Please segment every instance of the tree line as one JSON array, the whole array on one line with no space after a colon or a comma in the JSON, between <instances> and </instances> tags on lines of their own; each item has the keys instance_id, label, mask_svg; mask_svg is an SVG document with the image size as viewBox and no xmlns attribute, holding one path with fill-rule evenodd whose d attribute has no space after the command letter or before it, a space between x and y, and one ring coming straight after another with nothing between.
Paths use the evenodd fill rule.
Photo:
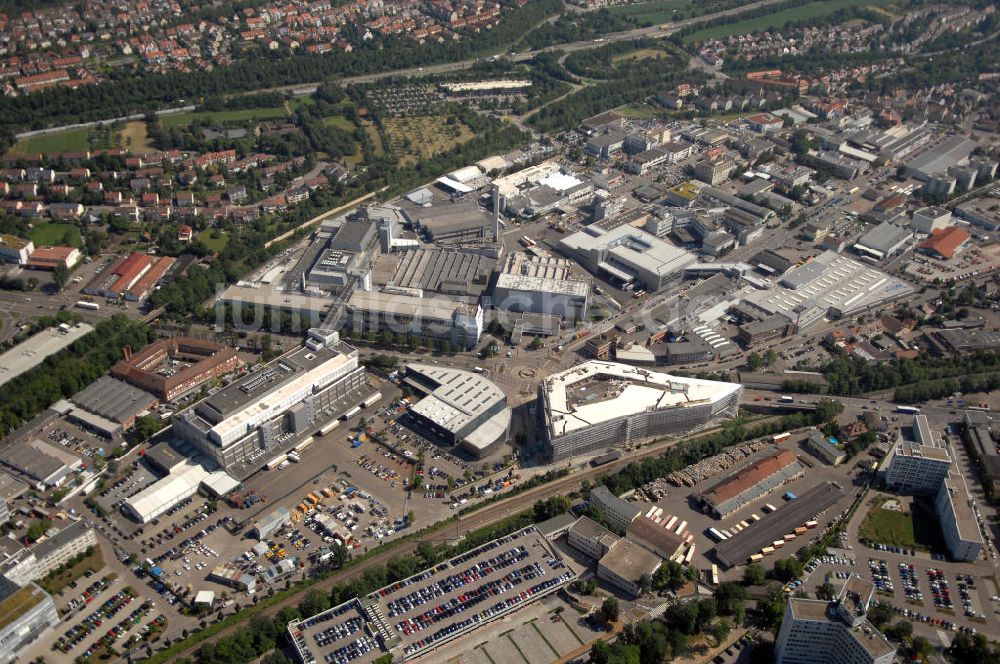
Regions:
<instances>
[{"instance_id":1,"label":"tree line","mask_svg":"<svg viewBox=\"0 0 1000 664\"><path fill-rule=\"evenodd\" d=\"M124 315L117 314L110 319L99 323L93 332L77 340L65 349L47 358L42 364L4 384L0 389L0 431L10 432L59 400L70 397L105 374L112 364L121 359L124 347L143 348L154 336L145 324L127 319Z\"/></svg>"}]
</instances>

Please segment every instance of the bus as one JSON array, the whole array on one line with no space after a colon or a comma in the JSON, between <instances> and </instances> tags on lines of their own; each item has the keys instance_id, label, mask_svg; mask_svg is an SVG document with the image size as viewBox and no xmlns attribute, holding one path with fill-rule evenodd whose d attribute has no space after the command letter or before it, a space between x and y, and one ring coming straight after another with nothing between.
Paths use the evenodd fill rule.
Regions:
<instances>
[{"instance_id":1,"label":"bus","mask_svg":"<svg viewBox=\"0 0 1000 664\"><path fill-rule=\"evenodd\" d=\"M791 438L791 434L788 431L783 433L774 435L772 438L773 443L782 443L789 440Z\"/></svg>"},{"instance_id":2,"label":"bus","mask_svg":"<svg viewBox=\"0 0 1000 664\"><path fill-rule=\"evenodd\" d=\"M719 579L718 568L717 564L713 563L711 569L711 580L712 584L717 586L719 583Z\"/></svg>"},{"instance_id":3,"label":"bus","mask_svg":"<svg viewBox=\"0 0 1000 664\"><path fill-rule=\"evenodd\" d=\"M782 403L793 403L795 399L791 396L787 395L783 395L778 399Z\"/></svg>"},{"instance_id":4,"label":"bus","mask_svg":"<svg viewBox=\"0 0 1000 664\"><path fill-rule=\"evenodd\" d=\"M527 248L532 248L537 244L534 240L527 236L523 236L519 239L522 245Z\"/></svg>"},{"instance_id":5,"label":"bus","mask_svg":"<svg viewBox=\"0 0 1000 664\"><path fill-rule=\"evenodd\" d=\"M345 421L348 420L355 415L359 413L361 409L360 406L355 406L341 416L341 420Z\"/></svg>"},{"instance_id":6,"label":"bus","mask_svg":"<svg viewBox=\"0 0 1000 664\"><path fill-rule=\"evenodd\" d=\"M723 541L727 539L718 529L709 527L705 532L714 542L719 542Z\"/></svg>"},{"instance_id":7,"label":"bus","mask_svg":"<svg viewBox=\"0 0 1000 664\"><path fill-rule=\"evenodd\" d=\"M370 406L379 401L382 397L381 392L375 392L362 403L362 407L366 408Z\"/></svg>"},{"instance_id":8,"label":"bus","mask_svg":"<svg viewBox=\"0 0 1000 664\"><path fill-rule=\"evenodd\" d=\"M913 415L918 414L922 411L920 408L912 406L898 406L896 412L902 414L909 414Z\"/></svg>"},{"instance_id":9,"label":"bus","mask_svg":"<svg viewBox=\"0 0 1000 664\"><path fill-rule=\"evenodd\" d=\"M75 306L79 308L91 310L99 310L99 305L95 303L83 301L82 300L76 302Z\"/></svg>"},{"instance_id":10,"label":"bus","mask_svg":"<svg viewBox=\"0 0 1000 664\"><path fill-rule=\"evenodd\" d=\"M318 436L323 436L327 434L331 431L336 428L340 425L340 420L333 420L321 428L318 432Z\"/></svg>"}]
</instances>

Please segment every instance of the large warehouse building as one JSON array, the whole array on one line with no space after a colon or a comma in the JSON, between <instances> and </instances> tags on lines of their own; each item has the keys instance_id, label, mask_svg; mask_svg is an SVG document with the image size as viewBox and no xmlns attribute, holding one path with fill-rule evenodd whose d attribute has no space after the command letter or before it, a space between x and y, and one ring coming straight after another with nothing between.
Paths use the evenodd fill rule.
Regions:
<instances>
[{"instance_id":1,"label":"large warehouse building","mask_svg":"<svg viewBox=\"0 0 1000 664\"><path fill-rule=\"evenodd\" d=\"M586 319L591 285L588 281L572 276L572 263L568 260L545 255L535 256L522 252L510 253L498 271L493 291L493 303L497 310L536 313L560 316L568 323Z\"/></svg>"},{"instance_id":2,"label":"large warehouse building","mask_svg":"<svg viewBox=\"0 0 1000 664\"><path fill-rule=\"evenodd\" d=\"M652 292L658 291L683 273L684 268L694 264L697 260L694 255L642 230L624 224L611 230L606 230L596 225L592 225L559 241L559 250L578 261L593 274L606 275L624 283L638 282L646 289Z\"/></svg>"},{"instance_id":3,"label":"large warehouse building","mask_svg":"<svg viewBox=\"0 0 1000 664\"><path fill-rule=\"evenodd\" d=\"M890 276L859 261L832 251L826 251L805 264L791 269L781 279L778 287L753 291L744 300L762 312L762 316L781 314L788 317L801 331L826 317L832 319L850 317L885 305L912 294L914 288L905 282Z\"/></svg>"},{"instance_id":4,"label":"large warehouse building","mask_svg":"<svg viewBox=\"0 0 1000 664\"><path fill-rule=\"evenodd\" d=\"M719 518L723 518L765 495L786 482L804 473L804 467L793 451L770 448L765 454L740 467L700 494L699 498L705 510Z\"/></svg>"},{"instance_id":5,"label":"large warehouse building","mask_svg":"<svg viewBox=\"0 0 1000 664\"><path fill-rule=\"evenodd\" d=\"M488 455L506 440L511 420L511 410L504 392L496 385L481 374L449 367L412 363L406 365L404 382L425 396L410 408L409 414L421 424L441 436L451 444L460 446L464 451L478 458Z\"/></svg>"},{"instance_id":6,"label":"large warehouse building","mask_svg":"<svg viewBox=\"0 0 1000 664\"><path fill-rule=\"evenodd\" d=\"M622 364L593 360L546 378L539 384L537 405L543 440L551 460L556 461L582 454L599 452L611 447L658 435L679 435L704 426L718 419L736 417L743 388L738 384L679 377Z\"/></svg>"},{"instance_id":7,"label":"large warehouse building","mask_svg":"<svg viewBox=\"0 0 1000 664\"><path fill-rule=\"evenodd\" d=\"M175 434L239 479L247 476L269 459L289 449L314 432L317 425L333 419L358 404L367 396L365 369L359 366L357 349L340 342L336 332L324 337L316 331L310 331L310 343L271 362L172 418Z\"/></svg>"}]
</instances>

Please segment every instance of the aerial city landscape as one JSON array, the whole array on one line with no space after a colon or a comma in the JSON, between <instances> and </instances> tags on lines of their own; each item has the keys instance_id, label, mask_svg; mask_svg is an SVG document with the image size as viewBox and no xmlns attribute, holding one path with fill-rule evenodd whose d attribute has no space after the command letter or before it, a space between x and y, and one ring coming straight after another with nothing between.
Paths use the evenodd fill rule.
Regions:
<instances>
[{"instance_id":1,"label":"aerial city landscape","mask_svg":"<svg viewBox=\"0 0 1000 664\"><path fill-rule=\"evenodd\" d=\"M501 0L221 2L0 0L0 663L419 664L1000 664L1000 173L1000 13L990 0Z\"/></svg>"}]
</instances>

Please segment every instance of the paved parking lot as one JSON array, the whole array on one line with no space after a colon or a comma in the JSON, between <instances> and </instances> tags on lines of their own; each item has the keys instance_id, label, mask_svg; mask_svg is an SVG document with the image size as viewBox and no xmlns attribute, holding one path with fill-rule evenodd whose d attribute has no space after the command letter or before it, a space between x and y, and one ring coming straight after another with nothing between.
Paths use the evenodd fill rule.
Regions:
<instances>
[{"instance_id":1,"label":"paved parking lot","mask_svg":"<svg viewBox=\"0 0 1000 664\"><path fill-rule=\"evenodd\" d=\"M516 611L576 578L543 537L532 527L487 544L373 593L360 601L353 601L300 623L295 627L297 647L318 661L341 664L371 662L383 653L356 634L364 622L376 625L384 641L396 641L407 656L418 656L426 652L444 651L443 645L467 631ZM545 639L527 642L526 647L537 648Z\"/></svg>"}]
</instances>

